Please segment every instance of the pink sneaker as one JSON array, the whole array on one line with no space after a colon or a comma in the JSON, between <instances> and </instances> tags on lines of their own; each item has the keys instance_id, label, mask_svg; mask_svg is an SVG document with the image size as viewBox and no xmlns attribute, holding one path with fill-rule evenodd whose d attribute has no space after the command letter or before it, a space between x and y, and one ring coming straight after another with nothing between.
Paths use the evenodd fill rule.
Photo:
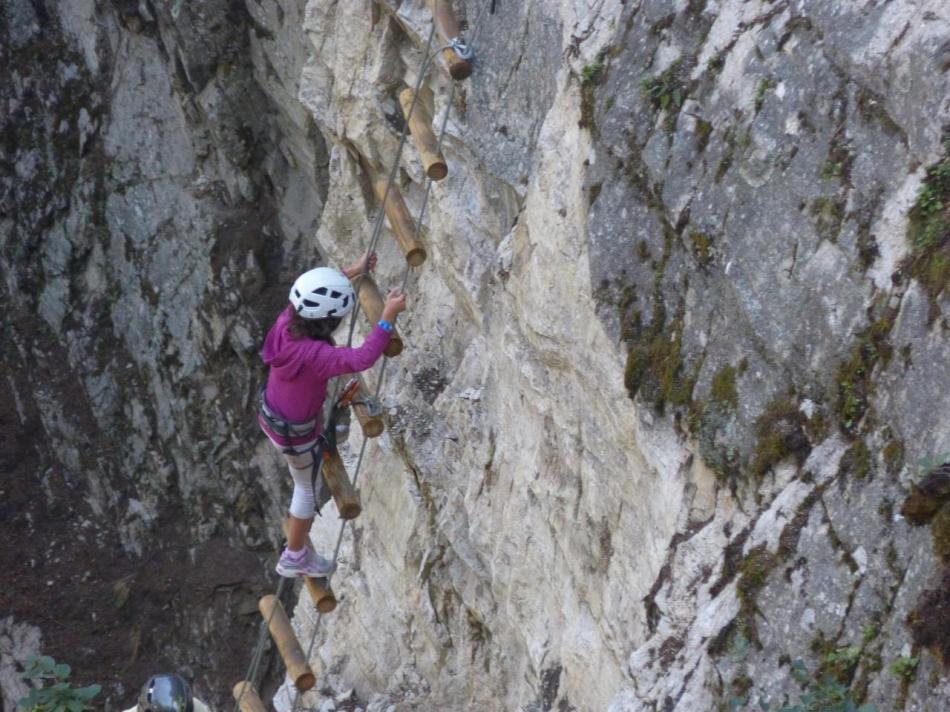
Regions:
<instances>
[{"instance_id":1,"label":"pink sneaker","mask_svg":"<svg viewBox=\"0 0 950 712\"><path fill-rule=\"evenodd\" d=\"M334 563L320 556L306 546L301 553L294 554L285 548L276 566L276 570L279 575L285 577L292 577L305 576L318 578L330 575L336 568Z\"/></svg>"}]
</instances>

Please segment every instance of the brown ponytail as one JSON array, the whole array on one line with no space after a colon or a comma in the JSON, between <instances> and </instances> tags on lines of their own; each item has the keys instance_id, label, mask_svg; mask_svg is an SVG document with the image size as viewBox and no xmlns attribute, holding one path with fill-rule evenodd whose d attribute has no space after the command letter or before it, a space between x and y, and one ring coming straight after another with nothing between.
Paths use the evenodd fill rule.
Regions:
<instances>
[{"instance_id":1,"label":"brown ponytail","mask_svg":"<svg viewBox=\"0 0 950 712\"><path fill-rule=\"evenodd\" d=\"M331 317L320 319L305 319L291 308L291 319L288 328L288 332L293 339L307 339L324 341L332 344L332 334L342 321L342 317Z\"/></svg>"}]
</instances>

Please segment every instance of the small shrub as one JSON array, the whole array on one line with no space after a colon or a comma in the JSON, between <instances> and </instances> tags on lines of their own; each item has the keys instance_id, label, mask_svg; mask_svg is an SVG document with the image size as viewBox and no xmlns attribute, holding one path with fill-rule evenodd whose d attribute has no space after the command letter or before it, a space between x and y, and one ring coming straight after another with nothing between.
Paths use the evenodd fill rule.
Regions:
<instances>
[{"instance_id":1,"label":"small shrub","mask_svg":"<svg viewBox=\"0 0 950 712\"><path fill-rule=\"evenodd\" d=\"M686 94L686 88L681 74L682 60L676 60L668 68L658 75L642 78L640 85L643 95L647 98L654 109L664 110L668 108L674 108L678 110L683 104Z\"/></svg>"},{"instance_id":2,"label":"small shrub","mask_svg":"<svg viewBox=\"0 0 950 712\"><path fill-rule=\"evenodd\" d=\"M869 703L859 705L846 685L842 684L829 675L818 676L811 673L801 658L791 662L791 676L802 689L797 701L791 702L787 695L780 704L759 697L757 708L763 712L876 712L876 708ZM742 697L731 698L728 703L728 712L736 712L749 704L750 696L743 693ZM843 653L849 660L854 657L853 649L845 648Z\"/></svg>"},{"instance_id":3,"label":"small shrub","mask_svg":"<svg viewBox=\"0 0 950 712\"><path fill-rule=\"evenodd\" d=\"M796 398L790 396L777 398L770 403L763 414L758 417L754 425L754 432L757 439L750 468L754 477L761 477L789 455L794 455L799 466L804 462L811 450L810 444L804 430L808 418L800 411Z\"/></svg>"},{"instance_id":4,"label":"small shrub","mask_svg":"<svg viewBox=\"0 0 950 712\"><path fill-rule=\"evenodd\" d=\"M830 675L825 675L817 679L811 674L803 661L797 658L792 664L791 674L802 690L796 703L792 704L786 699L780 707L773 708L768 702L760 701L759 705L763 712L769 712L774 709L774 712L876 712L875 707L869 703L860 705L852 696L850 689L836 680Z\"/></svg>"},{"instance_id":5,"label":"small shrub","mask_svg":"<svg viewBox=\"0 0 950 712\"><path fill-rule=\"evenodd\" d=\"M950 133L944 139L945 154L941 160L927 169L926 176L909 214L908 237L914 249L905 267L920 281L934 302L950 281Z\"/></svg>"},{"instance_id":6,"label":"small shrub","mask_svg":"<svg viewBox=\"0 0 950 712\"><path fill-rule=\"evenodd\" d=\"M51 656L30 656L22 676L33 685L28 695L17 702L25 712L81 712L94 709L89 702L101 691L101 685L95 684L80 688L73 688L69 682L71 667L65 664L57 664Z\"/></svg>"},{"instance_id":7,"label":"small shrub","mask_svg":"<svg viewBox=\"0 0 950 712\"><path fill-rule=\"evenodd\" d=\"M912 680L916 675L917 667L919 663L919 656L908 657L902 656L896 659L890 666L889 670L894 675L908 681Z\"/></svg>"},{"instance_id":8,"label":"small shrub","mask_svg":"<svg viewBox=\"0 0 950 712\"><path fill-rule=\"evenodd\" d=\"M584 67L581 74L581 82L582 86L586 86L597 83L600 79L605 66L602 60L599 58L594 62Z\"/></svg>"}]
</instances>

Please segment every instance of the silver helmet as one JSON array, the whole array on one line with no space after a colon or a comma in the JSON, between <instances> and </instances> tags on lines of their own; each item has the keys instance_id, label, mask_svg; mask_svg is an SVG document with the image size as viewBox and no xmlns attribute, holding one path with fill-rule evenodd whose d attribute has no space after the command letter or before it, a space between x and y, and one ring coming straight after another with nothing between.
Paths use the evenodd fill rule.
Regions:
<instances>
[{"instance_id":1,"label":"silver helmet","mask_svg":"<svg viewBox=\"0 0 950 712\"><path fill-rule=\"evenodd\" d=\"M181 675L171 674L159 674L151 677L143 687L138 701L139 712L194 712L192 693L188 683Z\"/></svg>"}]
</instances>

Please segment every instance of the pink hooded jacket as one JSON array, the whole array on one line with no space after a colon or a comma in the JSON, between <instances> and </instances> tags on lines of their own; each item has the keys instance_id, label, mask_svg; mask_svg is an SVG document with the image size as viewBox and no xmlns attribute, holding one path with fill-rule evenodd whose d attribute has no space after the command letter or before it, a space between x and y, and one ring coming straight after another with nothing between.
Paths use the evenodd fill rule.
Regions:
<instances>
[{"instance_id":1,"label":"pink hooded jacket","mask_svg":"<svg viewBox=\"0 0 950 712\"><path fill-rule=\"evenodd\" d=\"M288 307L279 316L267 335L261 353L262 359L270 368L265 396L268 407L284 419L292 423L303 423L319 417L326 396L328 379L345 374L363 371L369 368L378 360L389 341L390 334L376 324L361 346L355 348L334 346L322 341L305 338L295 339L288 332L292 309ZM287 440L269 428L260 416L258 420L266 434L279 445L296 445L313 440L322 427L318 421L315 434Z\"/></svg>"}]
</instances>

